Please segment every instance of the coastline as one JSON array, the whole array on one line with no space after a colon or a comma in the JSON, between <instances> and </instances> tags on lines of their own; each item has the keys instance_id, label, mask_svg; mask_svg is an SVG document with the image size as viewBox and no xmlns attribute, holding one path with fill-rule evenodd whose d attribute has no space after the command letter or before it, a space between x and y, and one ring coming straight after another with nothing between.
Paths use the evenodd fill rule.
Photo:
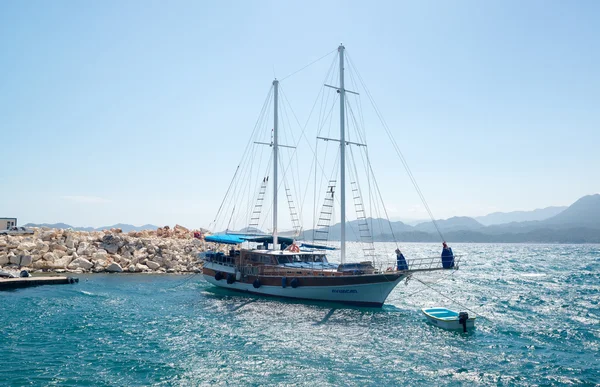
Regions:
<instances>
[{"instance_id":1,"label":"coastline","mask_svg":"<svg viewBox=\"0 0 600 387\"><path fill-rule=\"evenodd\" d=\"M35 227L33 235L12 235L0 236L0 269L15 273L25 269L31 273L73 273L77 274L90 273L194 273L201 272L202 264L197 258L198 254L208 248L216 248L212 244L193 237L194 232L178 225L171 229L167 226L156 230L132 231L124 234L121 229L89 232Z\"/></svg>"}]
</instances>

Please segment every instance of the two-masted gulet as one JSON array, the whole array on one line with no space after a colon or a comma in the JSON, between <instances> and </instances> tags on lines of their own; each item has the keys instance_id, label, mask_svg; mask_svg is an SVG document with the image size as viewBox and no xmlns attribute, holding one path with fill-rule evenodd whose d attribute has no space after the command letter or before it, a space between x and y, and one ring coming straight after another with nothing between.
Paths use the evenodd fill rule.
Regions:
<instances>
[{"instance_id":1,"label":"two-masted gulet","mask_svg":"<svg viewBox=\"0 0 600 387\"><path fill-rule=\"evenodd\" d=\"M300 248L291 239L278 236L278 164L279 148L283 146L279 142L279 80L273 80L273 129L271 143L265 144L272 147L272 161L272 235L245 236L232 234L218 234L207 236L206 241L233 246L227 252L209 251L202 254L204 279L216 286L248 293L304 300L327 301L364 306L381 307L390 293L400 281L415 272L441 270L450 265L442 265L440 258L413 259L401 265L377 269L372 261L347 263L346 204L346 147L353 145L361 145L346 140L346 93L354 93L344 88L345 47L341 44L338 48L339 64L339 86L324 85L336 89L339 96L340 126L338 139L324 138L324 140L339 142L339 171L340 183L339 190L341 234L340 263L328 262L325 246L313 245L309 248ZM244 242L256 244L254 248L238 248Z\"/></svg>"}]
</instances>

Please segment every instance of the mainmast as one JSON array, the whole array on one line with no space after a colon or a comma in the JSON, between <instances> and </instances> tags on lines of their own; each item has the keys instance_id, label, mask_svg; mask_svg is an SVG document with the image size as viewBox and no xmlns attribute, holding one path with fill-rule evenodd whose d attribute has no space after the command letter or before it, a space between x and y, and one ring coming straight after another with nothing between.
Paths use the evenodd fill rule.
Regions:
<instances>
[{"instance_id":1,"label":"mainmast","mask_svg":"<svg viewBox=\"0 0 600 387\"><path fill-rule=\"evenodd\" d=\"M346 146L345 137L345 99L344 76L344 52L345 48L342 44L338 47L340 62L340 83L339 87L340 99L340 158L341 180L340 178L341 190L341 264L345 263L346 253L346 228L345 221L346 223L345 188L345 150Z\"/></svg>"},{"instance_id":2,"label":"mainmast","mask_svg":"<svg viewBox=\"0 0 600 387\"><path fill-rule=\"evenodd\" d=\"M278 197L277 193L278 185L278 119L278 88L279 82L276 78L273 82L274 92L274 118L273 141L273 204L273 249L275 250L278 243L277 228L277 212L278 206L277 201Z\"/></svg>"}]
</instances>

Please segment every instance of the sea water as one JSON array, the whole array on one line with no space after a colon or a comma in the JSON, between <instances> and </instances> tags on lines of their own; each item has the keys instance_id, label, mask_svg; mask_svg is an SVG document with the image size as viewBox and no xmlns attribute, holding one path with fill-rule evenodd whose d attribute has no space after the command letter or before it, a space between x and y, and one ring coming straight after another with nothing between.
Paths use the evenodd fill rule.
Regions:
<instances>
[{"instance_id":1,"label":"sea water","mask_svg":"<svg viewBox=\"0 0 600 387\"><path fill-rule=\"evenodd\" d=\"M455 244L454 252L466 254L458 271L419 275L398 286L390 295L383 309L344 307L336 304L296 302L272 298L247 296L211 286L198 275L95 274L79 276L80 284L40 287L0 292L0 385L120 386L271 385L349 386L378 385L597 385L600 381L600 245ZM442 305L458 311L479 312L475 330L468 333L444 331L427 323L419 308ZM405 258L440 254L441 246L429 244L401 244ZM376 247L393 255L394 244L380 243ZM352 257L358 257L361 245L351 244Z\"/></svg>"}]
</instances>

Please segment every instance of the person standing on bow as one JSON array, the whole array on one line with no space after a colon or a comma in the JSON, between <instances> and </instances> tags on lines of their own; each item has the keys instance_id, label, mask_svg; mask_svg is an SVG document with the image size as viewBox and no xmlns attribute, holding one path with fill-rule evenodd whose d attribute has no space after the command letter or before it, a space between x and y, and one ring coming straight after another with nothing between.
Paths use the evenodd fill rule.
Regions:
<instances>
[{"instance_id":1,"label":"person standing on bow","mask_svg":"<svg viewBox=\"0 0 600 387\"><path fill-rule=\"evenodd\" d=\"M441 256L443 268L448 269L453 268L454 266L454 256L451 248L447 245L445 241L443 243L443 248Z\"/></svg>"},{"instance_id":2,"label":"person standing on bow","mask_svg":"<svg viewBox=\"0 0 600 387\"><path fill-rule=\"evenodd\" d=\"M401 252L400 249L396 249L397 259L397 270L399 271L403 271L408 270L408 266L405 258Z\"/></svg>"}]
</instances>

